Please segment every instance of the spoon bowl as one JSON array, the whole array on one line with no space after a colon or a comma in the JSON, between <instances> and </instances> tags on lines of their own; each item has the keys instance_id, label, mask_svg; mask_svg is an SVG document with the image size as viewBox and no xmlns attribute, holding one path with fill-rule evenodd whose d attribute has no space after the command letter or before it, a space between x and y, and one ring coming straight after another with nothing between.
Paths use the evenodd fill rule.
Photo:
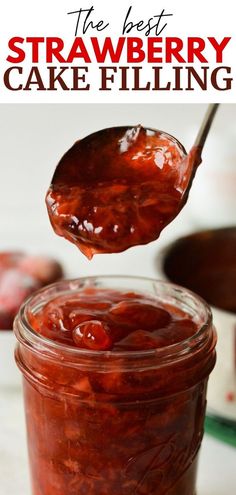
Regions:
<instances>
[{"instance_id":1,"label":"spoon bowl","mask_svg":"<svg viewBox=\"0 0 236 495\"><path fill-rule=\"evenodd\" d=\"M120 252L132 246L148 243L158 238L163 228L175 218L186 202L193 178L201 161L201 152L215 112L215 106L208 113L194 146L188 155L183 146L176 138L162 131L143 127L139 125L132 127L117 127L100 130L75 143L60 160L53 177L46 199L50 219L55 232L76 244L89 259L96 253Z\"/></svg>"}]
</instances>

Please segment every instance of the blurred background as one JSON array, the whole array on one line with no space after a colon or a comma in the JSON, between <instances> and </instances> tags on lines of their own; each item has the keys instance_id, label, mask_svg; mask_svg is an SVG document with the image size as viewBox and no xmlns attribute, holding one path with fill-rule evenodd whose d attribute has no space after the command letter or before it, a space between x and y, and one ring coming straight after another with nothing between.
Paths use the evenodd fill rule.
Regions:
<instances>
[{"instance_id":1,"label":"blurred background","mask_svg":"<svg viewBox=\"0 0 236 495\"><path fill-rule=\"evenodd\" d=\"M52 105L13 105L1 105L0 144L0 249L23 249L30 253L40 253L55 256L64 264L66 275L73 277L92 274L125 273L152 276L156 276L153 254L175 237L206 226L228 225L233 224L236 216L236 105L221 105L218 111L203 154L203 161L194 182L188 203L181 215L161 234L161 239L147 246L137 247L120 254L95 256L91 263L78 251L76 247L55 235L49 223L44 200L55 166L66 150L77 140L101 128L120 125L141 124L163 130L173 135L182 142L188 151L193 143L199 126L206 110L206 105L160 105L134 104L128 105Z\"/></svg>"}]
</instances>

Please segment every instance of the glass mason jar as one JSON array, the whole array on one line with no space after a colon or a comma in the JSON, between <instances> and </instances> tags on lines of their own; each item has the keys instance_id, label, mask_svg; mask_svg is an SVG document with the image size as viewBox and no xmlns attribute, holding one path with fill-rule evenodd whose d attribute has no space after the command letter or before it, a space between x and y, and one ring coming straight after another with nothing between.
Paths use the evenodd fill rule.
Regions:
<instances>
[{"instance_id":1,"label":"glass mason jar","mask_svg":"<svg viewBox=\"0 0 236 495\"><path fill-rule=\"evenodd\" d=\"M215 363L215 348L216 338L209 307L204 301L186 289L167 283L144 278L128 277L92 277L76 280L59 282L41 290L29 299L22 307L15 321L14 327L18 343L16 350L16 361L23 375L24 394L29 452L33 495L194 495L198 454L202 438L206 401L206 390L208 377ZM94 351L72 347L47 339L33 330L29 323L29 314L35 313L49 301L60 295L70 294L89 286L114 289L138 291L156 297L169 307L174 306L183 310L197 323L197 331L191 338L170 346L143 351Z\"/></svg>"}]
</instances>

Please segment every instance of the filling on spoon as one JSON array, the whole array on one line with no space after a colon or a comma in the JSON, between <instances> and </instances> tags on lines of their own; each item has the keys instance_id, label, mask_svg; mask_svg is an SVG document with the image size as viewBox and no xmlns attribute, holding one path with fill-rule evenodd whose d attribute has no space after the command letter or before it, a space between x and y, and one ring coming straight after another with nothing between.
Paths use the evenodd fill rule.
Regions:
<instances>
[{"instance_id":1,"label":"filling on spoon","mask_svg":"<svg viewBox=\"0 0 236 495\"><path fill-rule=\"evenodd\" d=\"M50 219L55 232L74 243L90 259L97 253L109 253L120 252L132 246L148 243L158 238L162 230L178 213L182 206L186 157L186 153L182 145L173 137L163 132L137 126L132 128L120 127L101 130L77 142L61 159L56 169L46 200Z\"/></svg>"}]
</instances>

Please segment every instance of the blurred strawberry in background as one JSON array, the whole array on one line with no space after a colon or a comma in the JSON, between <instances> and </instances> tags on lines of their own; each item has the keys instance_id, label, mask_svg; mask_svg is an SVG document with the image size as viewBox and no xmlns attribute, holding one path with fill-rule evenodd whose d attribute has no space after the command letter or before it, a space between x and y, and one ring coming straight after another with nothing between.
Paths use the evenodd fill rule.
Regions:
<instances>
[{"instance_id":1,"label":"blurred strawberry in background","mask_svg":"<svg viewBox=\"0 0 236 495\"><path fill-rule=\"evenodd\" d=\"M0 252L0 330L11 329L14 318L20 306L25 299L36 290L44 286L59 280L63 275L63 270L60 264L56 260L42 256L37 256L27 255L21 252Z\"/></svg>"}]
</instances>

